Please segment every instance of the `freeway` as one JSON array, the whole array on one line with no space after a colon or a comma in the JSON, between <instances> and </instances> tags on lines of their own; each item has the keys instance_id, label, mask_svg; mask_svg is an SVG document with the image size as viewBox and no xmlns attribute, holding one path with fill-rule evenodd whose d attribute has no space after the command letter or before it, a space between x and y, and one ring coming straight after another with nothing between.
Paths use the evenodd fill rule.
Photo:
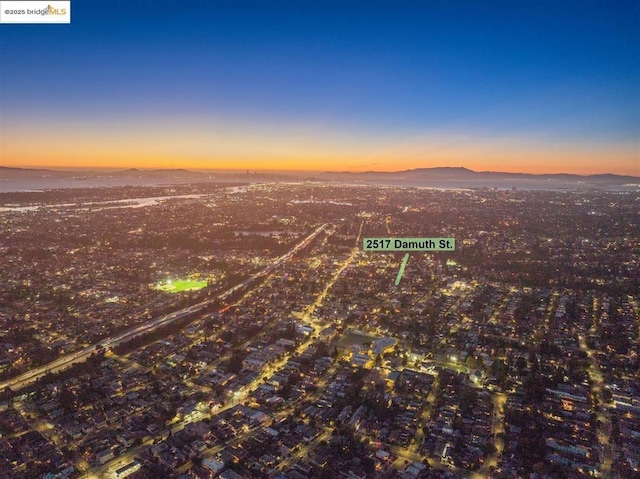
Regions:
<instances>
[{"instance_id":1,"label":"freeway","mask_svg":"<svg viewBox=\"0 0 640 479\"><path fill-rule=\"evenodd\" d=\"M103 340L96 344L90 345L79 351L61 357L45 365L34 368L16 377L0 382L0 392L8 387L15 391L19 390L31 384L49 373L58 373L74 365L85 361L100 348L111 348L128 341L136 337L153 331L185 317L204 311L218 301L225 300L238 291L246 288L260 278L264 277L289 260L297 253L308 246L319 234L330 225L326 223L321 225L299 242L289 251L258 272L214 298L159 317L109 338Z\"/></svg>"},{"instance_id":2,"label":"freeway","mask_svg":"<svg viewBox=\"0 0 640 479\"><path fill-rule=\"evenodd\" d=\"M222 405L206 411L197 410L172 425L170 431L172 435L182 430L187 424L201 421L219 415L236 406L245 402L258 387L266 382L266 378L270 377L282 368L293 357L300 355L318 338L314 335L310 335L296 347L295 351L286 354L281 358L267 365L250 383L240 386L228 400ZM329 325L313 317L313 313L322 302L330 290L346 268L352 263L359 251L359 239L364 225L364 221L360 227L356 244L350 255L343 262L326 284L323 290L312 303L307 306L299 318L317 332ZM84 477L92 479L99 477L108 477L118 468L133 461L142 451L155 441L151 438L146 438L143 443L130 449L120 456L105 464L97 466L88 472ZM201 453L201 457L212 457L223 449L245 441L260 430L256 426L248 430L242 435L224 443L212 447ZM309 237L295 248L280 258L284 261L288 260L297 252L309 244L327 225L324 225L312 233L313 237ZM327 382L327 377L335 374L336 370L335 366L324 373L328 376L319 382L315 395L319 397ZM292 412L293 408L299 401L294 401L285 409L276 414L279 418L283 418ZM275 263L262 270L257 275L263 276L275 268ZM187 471L191 466L191 461L180 468L181 473ZM240 299L234 304L238 304L244 300ZM305 396L306 400L310 400L310 396Z\"/></svg>"}]
</instances>

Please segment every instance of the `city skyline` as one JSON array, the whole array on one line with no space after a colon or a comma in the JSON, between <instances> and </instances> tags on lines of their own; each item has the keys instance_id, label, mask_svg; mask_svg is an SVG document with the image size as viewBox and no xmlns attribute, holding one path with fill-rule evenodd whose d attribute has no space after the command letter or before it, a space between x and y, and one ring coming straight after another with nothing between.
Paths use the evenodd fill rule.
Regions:
<instances>
[{"instance_id":1,"label":"city skyline","mask_svg":"<svg viewBox=\"0 0 640 479\"><path fill-rule=\"evenodd\" d=\"M71 25L4 25L0 32L6 58L0 91L1 121L0 165L13 167L246 169L261 170L393 171L438 166L466 167L478 171L640 175L638 21L637 2L516 5L499 1L485 5L401 2L323 2L301 5L295 2L195 2L188 11L174 12L168 3L155 2L153 11L139 2L115 7L105 1L74 6Z\"/></svg>"}]
</instances>

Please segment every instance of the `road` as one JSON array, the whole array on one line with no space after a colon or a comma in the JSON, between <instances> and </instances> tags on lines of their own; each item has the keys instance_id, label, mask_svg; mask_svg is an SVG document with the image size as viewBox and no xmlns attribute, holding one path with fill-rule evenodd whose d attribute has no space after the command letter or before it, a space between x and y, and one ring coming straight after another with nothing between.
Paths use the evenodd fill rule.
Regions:
<instances>
[{"instance_id":1,"label":"road","mask_svg":"<svg viewBox=\"0 0 640 479\"><path fill-rule=\"evenodd\" d=\"M49 373L58 373L78 363L84 362L100 348L111 348L128 341L138 336L151 332L185 317L204 311L215 302L226 299L239 290L245 289L252 283L270 273L275 269L291 259L295 254L306 247L323 231L330 225L326 223L317 228L285 254L279 257L269 265L237 285L222 293L217 297L162 316L89 346L81 350L61 357L45 365L34 368L16 377L0 382L0 392L8 387L15 391L19 390L31 384Z\"/></svg>"},{"instance_id":2,"label":"road","mask_svg":"<svg viewBox=\"0 0 640 479\"><path fill-rule=\"evenodd\" d=\"M189 423L194 423L220 415L239 404L244 403L259 386L265 383L265 379L282 369L291 358L299 355L315 342L315 334L311 334L294 349L294 351L267 365L256 378L249 383L242 386L221 406L213 410L196 410L188 416L172 424L170 430L172 434L179 432ZM313 316L314 311L321 305L329 291L340 277L343 272L354 260L360 250L359 243L364 224L362 221L354 248L349 255L336 270L323 289L314 300L300 315L299 319L313 328L315 333L329 325ZM141 444L130 449L123 454L103 465L94 467L83 476L88 479L93 479L101 477L109 477L118 468L132 461L146 448L155 441L151 438L146 438ZM243 434L224 444L219 444L201 453L201 457L213 457L223 449L246 440L260 429L251 428ZM308 237L305 244L301 243L291 251L280 258L284 261L291 258L293 254L308 245L327 225L323 225ZM324 389L327 378L336 372L335 365L325 373L325 379L320 381L315 394L319 396ZM282 418L291 413L297 402L293 402L285 410L275 413L277 417ZM256 274L262 275L267 274L275 268L271 265ZM179 469L184 472L191 467L190 461ZM235 303L241 303L242 298ZM309 445L305 452L310 450ZM306 400L310 399L311 394Z\"/></svg>"},{"instance_id":3,"label":"road","mask_svg":"<svg viewBox=\"0 0 640 479\"><path fill-rule=\"evenodd\" d=\"M611 419L608 406L604 399L603 394L605 387L604 378L599 366L598 360L594 351L588 347L585 337L580 334L578 336L579 348L587 354L589 361L588 374L592 382L591 391L596 399L598 408L597 419L598 417L597 437L600 448L600 477L607 478L611 477L611 473L613 462L615 456L614 445L611 441L611 432L612 430Z\"/></svg>"},{"instance_id":4,"label":"road","mask_svg":"<svg viewBox=\"0 0 640 479\"><path fill-rule=\"evenodd\" d=\"M175 434L183 429L187 424L197 422L217 416L238 405L244 403L257 388L266 382L265 378L270 377L285 366L290 359L300 355L312 344L316 341L314 335L310 335L299 344L294 351L267 365L256 378L249 383L242 386L221 406L213 410L196 410L186 417L171 425L170 432ZM314 328L315 333L328 325L313 317L313 312L322 302L342 273L353 261L360 249L356 246L328 281L323 290L310 305L306 307L299 319ZM93 468L84 475L85 479L95 479L101 477L110 477L116 469L132 461L146 448L155 442L152 438L146 438L141 444L130 449L125 453L103 465L97 466ZM258 432L260 428L254 427L224 444L219 444L201 453L201 457L213 457L223 449L242 442ZM325 378L319 382L315 393L305 396L305 402L313 396L319 397L325 386L328 378L335 374L336 370L335 364L325 372ZM294 401L285 409L274 415L279 418L283 418L290 414L299 401ZM185 472L192 466L189 462L180 468L180 472ZM322 439L328 439L326 433L312 443L316 445ZM314 446L308 445L303 451L310 452ZM287 465L291 464L291 459L281 463ZM300 450L294 458L302 457ZM363 225L359 228L361 233Z\"/></svg>"}]
</instances>

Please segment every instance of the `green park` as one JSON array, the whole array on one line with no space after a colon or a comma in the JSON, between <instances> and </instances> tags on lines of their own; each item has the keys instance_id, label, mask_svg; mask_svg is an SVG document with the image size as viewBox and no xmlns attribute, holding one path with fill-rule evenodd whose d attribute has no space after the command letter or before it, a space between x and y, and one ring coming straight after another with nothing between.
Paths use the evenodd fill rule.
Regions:
<instances>
[{"instance_id":1,"label":"green park","mask_svg":"<svg viewBox=\"0 0 640 479\"><path fill-rule=\"evenodd\" d=\"M185 279L168 279L157 284L156 287L159 290L171 293L178 293L188 291L198 290L203 288L207 286L207 281L205 280L187 278Z\"/></svg>"}]
</instances>

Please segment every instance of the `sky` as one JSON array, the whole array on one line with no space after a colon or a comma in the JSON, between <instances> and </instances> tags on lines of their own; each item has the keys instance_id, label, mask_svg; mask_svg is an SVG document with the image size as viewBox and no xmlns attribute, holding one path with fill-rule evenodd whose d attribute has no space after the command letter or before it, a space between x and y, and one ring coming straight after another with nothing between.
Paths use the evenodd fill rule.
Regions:
<instances>
[{"instance_id":1,"label":"sky","mask_svg":"<svg viewBox=\"0 0 640 479\"><path fill-rule=\"evenodd\" d=\"M339 0L249 1L71 0L71 25L0 25L0 165L16 167L250 169L258 170L387 171L443 166L463 166L474 170L537 173L613 173L640 176L640 1L474 1Z\"/></svg>"}]
</instances>

